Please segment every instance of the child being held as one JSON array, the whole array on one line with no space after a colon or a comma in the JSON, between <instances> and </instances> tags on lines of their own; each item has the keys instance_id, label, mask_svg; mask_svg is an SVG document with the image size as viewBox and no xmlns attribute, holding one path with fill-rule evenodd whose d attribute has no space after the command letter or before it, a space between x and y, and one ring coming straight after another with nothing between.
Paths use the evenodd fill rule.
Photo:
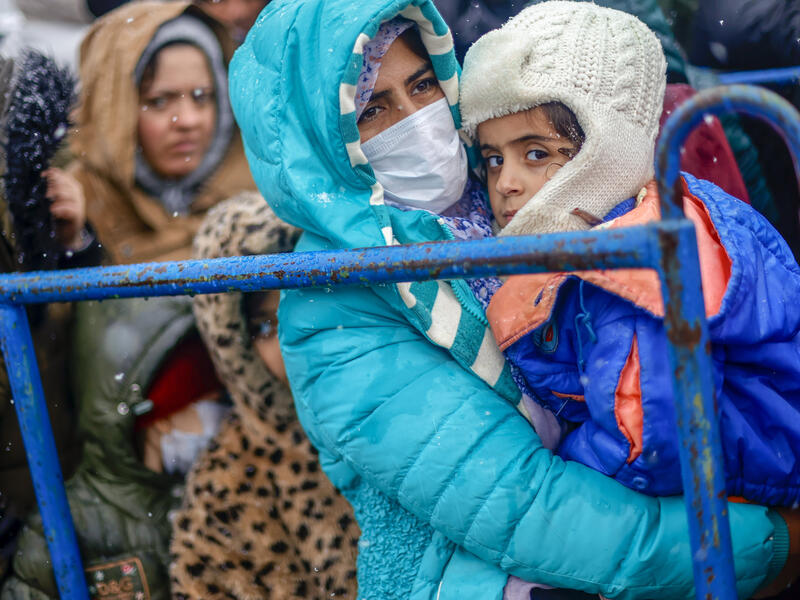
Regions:
<instances>
[{"instance_id":1,"label":"child being held","mask_svg":"<svg viewBox=\"0 0 800 600\"><path fill-rule=\"evenodd\" d=\"M665 60L657 37L634 16L588 3L547 2L527 8L501 28L484 36L467 52L462 79L461 106L465 131L478 143L485 162L490 203L501 236L636 225L661 218L653 172L653 155L665 85ZM663 322L664 307L657 275L651 270L630 269L516 276L508 279L492 298L487 313L499 345L522 374L529 393L570 425L557 450L563 458L582 462L635 489L654 495L681 494L677 430ZM763 504L791 506L800 501L800 358L800 271L785 242L766 220L748 206L711 183L682 174L684 211L696 228L720 422L728 494Z\"/></svg>"}]
</instances>

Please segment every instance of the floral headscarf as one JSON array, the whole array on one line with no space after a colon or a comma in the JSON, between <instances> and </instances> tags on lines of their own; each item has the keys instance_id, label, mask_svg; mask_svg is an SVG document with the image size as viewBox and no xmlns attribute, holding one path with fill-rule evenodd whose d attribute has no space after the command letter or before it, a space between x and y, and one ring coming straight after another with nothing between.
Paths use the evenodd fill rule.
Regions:
<instances>
[{"instance_id":1,"label":"floral headscarf","mask_svg":"<svg viewBox=\"0 0 800 600\"><path fill-rule=\"evenodd\" d=\"M381 24L375 36L363 47L363 64L361 73L358 80L355 98L356 114L356 120L359 119L371 97L381 64L382 59L393 42L403 33L415 24L411 21L401 18L395 18Z\"/></svg>"}]
</instances>

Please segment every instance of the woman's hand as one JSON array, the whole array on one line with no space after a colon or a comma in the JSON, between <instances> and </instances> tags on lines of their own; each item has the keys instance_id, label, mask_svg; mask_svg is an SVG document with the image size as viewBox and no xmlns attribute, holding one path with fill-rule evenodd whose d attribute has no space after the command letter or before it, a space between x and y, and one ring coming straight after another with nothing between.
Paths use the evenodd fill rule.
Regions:
<instances>
[{"instance_id":1,"label":"woman's hand","mask_svg":"<svg viewBox=\"0 0 800 600\"><path fill-rule=\"evenodd\" d=\"M85 244L84 228L86 223L86 201L82 186L74 176L58 168L50 168L42 173L47 182L47 198L51 200L50 213L54 220L57 239L65 249L75 251L80 250Z\"/></svg>"}]
</instances>

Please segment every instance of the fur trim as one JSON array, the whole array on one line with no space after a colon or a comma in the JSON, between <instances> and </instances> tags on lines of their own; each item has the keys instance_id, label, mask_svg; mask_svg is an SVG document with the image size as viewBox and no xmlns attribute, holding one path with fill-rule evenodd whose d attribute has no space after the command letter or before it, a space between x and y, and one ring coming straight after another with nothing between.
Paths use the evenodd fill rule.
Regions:
<instances>
[{"instance_id":1,"label":"fur trim","mask_svg":"<svg viewBox=\"0 0 800 600\"><path fill-rule=\"evenodd\" d=\"M76 80L68 69L58 67L53 60L34 50L27 50L14 70L7 61L2 68L8 106L0 124L6 170L3 179L7 204L12 217L15 236L15 246L20 266L26 270L44 270L57 268L63 250L56 239L53 219L50 213L50 203L47 199L47 182L42 176L62 143L70 125L69 114L76 100L75 88Z\"/></svg>"},{"instance_id":2,"label":"fur trim","mask_svg":"<svg viewBox=\"0 0 800 600\"><path fill-rule=\"evenodd\" d=\"M297 419L289 390L269 372L257 354L251 342L243 309L243 293L201 295L194 298L194 311L198 327L205 341L220 377L235 402L237 411L246 423L261 422L284 423ZM275 253L291 251L300 230L281 222L260 194L253 192L244 192L218 205L210 210L194 241L194 255L198 259Z\"/></svg>"}]
</instances>

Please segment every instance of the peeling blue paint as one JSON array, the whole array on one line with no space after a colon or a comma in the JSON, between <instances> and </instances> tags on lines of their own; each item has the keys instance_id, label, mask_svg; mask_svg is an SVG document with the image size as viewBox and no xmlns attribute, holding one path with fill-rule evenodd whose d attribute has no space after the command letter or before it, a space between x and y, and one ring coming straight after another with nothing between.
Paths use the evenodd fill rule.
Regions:
<instances>
[{"instance_id":1,"label":"peeling blue paint","mask_svg":"<svg viewBox=\"0 0 800 600\"><path fill-rule=\"evenodd\" d=\"M687 282L701 281L694 228L684 217L679 192L679 147L691 130L709 114L737 111L772 122L792 150L796 169L800 145L800 116L788 103L768 91L741 85L702 91L677 109L665 126L657 152L656 166L664 221L632 228L491 239L467 242L447 242L336 251L255 256L0 275L0 342L6 363L60 595L65 599L87 600L88 593L45 404L24 305L36 303L309 287L328 287L585 269L646 267L658 271L665 297L665 321L681 439L681 463L693 550L697 599L736 599L735 584L718 426L715 416L709 340L701 287Z\"/></svg>"}]
</instances>

